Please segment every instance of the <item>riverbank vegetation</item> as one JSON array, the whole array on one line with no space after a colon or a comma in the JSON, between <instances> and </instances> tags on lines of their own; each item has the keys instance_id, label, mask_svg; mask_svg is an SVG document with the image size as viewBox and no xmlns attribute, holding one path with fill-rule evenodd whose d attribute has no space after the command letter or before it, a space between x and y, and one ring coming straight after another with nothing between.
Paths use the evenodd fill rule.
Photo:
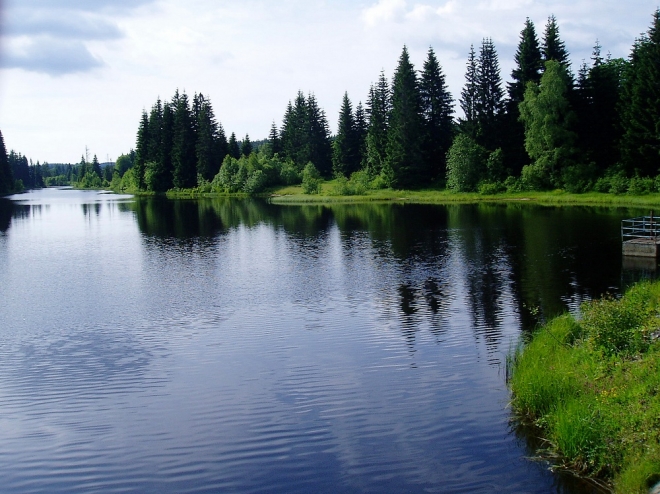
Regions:
<instances>
[{"instance_id":1,"label":"riverbank vegetation","mask_svg":"<svg viewBox=\"0 0 660 494\"><path fill-rule=\"evenodd\" d=\"M455 101L447 89L445 75L432 47L420 71L415 70L405 46L390 82L383 72L369 90L365 105L353 105L347 93L342 99L336 135L331 135L327 120L313 93L299 93L288 105L279 128L274 122L267 140L255 147L247 135L240 143L233 132L228 140L222 126L216 119L209 98L196 93L191 100L178 90L170 101L157 100L149 112L144 111L138 128L132 187L144 192L203 191L218 193L260 193L275 187L301 183L305 175L317 177L302 184L305 192L312 195L324 189L317 180L334 180L340 195L370 195L373 191L429 188L487 195L560 189L572 193L594 192L641 195L657 191L660 110L657 93L660 82L660 11L655 12L650 30L636 41L627 60L602 56L602 47L596 42L590 63L583 62L576 77L555 17L551 15L539 40L532 20L525 20L510 81L504 89L496 48L491 38L483 39L478 49L470 46L464 85L458 103L464 116L454 119Z\"/></svg>"},{"instance_id":2,"label":"riverbank vegetation","mask_svg":"<svg viewBox=\"0 0 660 494\"><path fill-rule=\"evenodd\" d=\"M563 314L535 332L530 341L512 358L512 376L510 383L513 395L512 406L521 421L533 423L545 441L547 454L558 465L608 482L620 493L645 493L660 480L660 333L660 283L643 282L633 287L619 300L608 297L582 304L580 318Z\"/></svg>"},{"instance_id":3,"label":"riverbank vegetation","mask_svg":"<svg viewBox=\"0 0 660 494\"><path fill-rule=\"evenodd\" d=\"M590 193L642 195L660 192L658 163L660 142L660 14L657 10L648 32L635 41L628 59L605 57L597 40L590 61L581 64L576 76L555 16L550 16L540 39L533 22L527 18L522 29L509 82L503 83L495 43L488 37L468 50L464 87L457 102L447 89L445 74L433 48L429 48L421 70L416 70L404 45L391 81L382 72L369 90L364 104L353 104L347 93L342 98L336 133L332 136L325 113L313 93L299 92L287 106L280 126L273 122L268 138L255 142L247 135L239 140L234 132L228 136L216 116L208 96L177 91L169 101L158 99L151 109L142 113L138 127L135 150L119 157L114 165L103 167L85 155L77 165L33 165L24 178L19 177L28 159L14 153L13 177L1 182L28 187L67 184L82 188L110 188L117 191L148 194L261 194L298 184L309 196L332 189L332 196L380 196L383 190L400 191L427 189L489 196L559 190L574 194ZM454 116L457 105L463 116Z\"/></svg>"}]
</instances>

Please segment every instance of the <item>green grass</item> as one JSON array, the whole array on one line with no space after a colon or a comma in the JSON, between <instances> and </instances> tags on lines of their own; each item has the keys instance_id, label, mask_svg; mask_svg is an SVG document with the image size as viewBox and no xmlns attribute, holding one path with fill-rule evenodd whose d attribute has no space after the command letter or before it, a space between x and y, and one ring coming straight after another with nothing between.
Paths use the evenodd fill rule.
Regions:
<instances>
[{"instance_id":1,"label":"green grass","mask_svg":"<svg viewBox=\"0 0 660 494\"><path fill-rule=\"evenodd\" d=\"M273 203L286 204L351 202L351 203L370 202L401 202L439 204L460 203L491 202L512 202L521 201L552 205L612 205L626 207L660 207L660 193L634 196L626 194L618 195L594 192L581 194L568 193L560 190L544 192L526 192L485 195L477 193L457 193L443 189L398 190L389 189L370 190L364 195L339 196L332 193L335 185L335 180L324 182L320 194L309 195L303 194L301 186L288 186L271 190L267 195Z\"/></svg>"},{"instance_id":2,"label":"green grass","mask_svg":"<svg viewBox=\"0 0 660 494\"><path fill-rule=\"evenodd\" d=\"M605 481L620 493L646 493L652 485L660 480L660 341L655 339L660 328L660 283L643 282L633 287L619 300L607 299L586 303L582 307L583 318L579 321L569 315L560 316L538 330L527 344L512 357L512 405L518 420L535 424L548 445L547 455L554 458L562 467Z\"/></svg>"}]
</instances>

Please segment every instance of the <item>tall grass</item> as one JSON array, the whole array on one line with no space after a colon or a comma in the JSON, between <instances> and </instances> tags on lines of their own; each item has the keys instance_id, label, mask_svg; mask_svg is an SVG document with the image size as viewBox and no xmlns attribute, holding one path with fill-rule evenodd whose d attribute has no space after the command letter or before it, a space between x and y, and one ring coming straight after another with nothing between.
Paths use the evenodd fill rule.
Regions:
<instances>
[{"instance_id":1,"label":"tall grass","mask_svg":"<svg viewBox=\"0 0 660 494\"><path fill-rule=\"evenodd\" d=\"M660 480L660 342L655 340L660 329L660 283L643 282L633 287L619 300L608 298L586 303L580 308L583 316L579 321L569 315L560 316L538 330L527 344L513 356L510 385L513 397L512 404L519 420L532 422L539 427L553 454L561 459L562 465L583 474L603 479L611 484L616 492L626 493L647 492L649 487Z\"/></svg>"}]
</instances>

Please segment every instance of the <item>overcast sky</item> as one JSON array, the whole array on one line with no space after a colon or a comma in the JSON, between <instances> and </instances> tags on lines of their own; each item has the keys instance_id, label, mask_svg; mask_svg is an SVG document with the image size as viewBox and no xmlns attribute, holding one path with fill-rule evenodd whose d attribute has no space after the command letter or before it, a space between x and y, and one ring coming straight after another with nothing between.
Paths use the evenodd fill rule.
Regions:
<instances>
[{"instance_id":1,"label":"overcast sky","mask_svg":"<svg viewBox=\"0 0 660 494\"><path fill-rule=\"evenodd\" d=\"M613 57L627 57L635 38L647 31L659 0L451 0L408 2L404 0L281 0L275 3L258 0L0 0L0 127L7 147L41 162L78 162L86 147L102 161L111 160L135 146L135 135L142 110L150 108L158 96L169 100L176 89L207 94L228 136L233 131L238 137L265 138L274 120L279 127L287 103L300 90L314 93L327 114L333 133L344 90L354 103L365 100L371 83L376 81L382 69L390 80L403 45L408 45L414 65L420 70L430 45L435 49L455 99L460 95L470 43L478 47L483 37L492 37L498 52L504 82L510 79L515 51L526 16L532 19L540 37L550 13L555 15L575 67L589 57L596 38Z\"/></svg>"}]
</instances>

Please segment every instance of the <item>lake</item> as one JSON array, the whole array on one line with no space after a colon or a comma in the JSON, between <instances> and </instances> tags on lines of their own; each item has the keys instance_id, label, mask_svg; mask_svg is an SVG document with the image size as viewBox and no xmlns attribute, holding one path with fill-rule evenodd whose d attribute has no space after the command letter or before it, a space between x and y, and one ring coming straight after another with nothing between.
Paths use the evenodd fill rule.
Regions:
<instances>
[{"instance_id":1,"label":"lake","mask_svg":"<svg viewBox=\"0 0 660 494\"><path fill-rule=\"evenodd\" d=\"M585 493L591 488L568 475L552 474L544 462L529 460L534 442L512 422L506 378L506 355L541 321L567 310L576 311L582 301L620 290L640 278L655 276L655 263L622 261L619 220L645 211L612 208L548 207L528 204L430 205L387 204L283 206L262 200L232 199L172 200L123 196L91 191L43 189L0 200L0 481L3 492L233 492L308 493L312 492Z\"/></svg>"}]
</instances>

